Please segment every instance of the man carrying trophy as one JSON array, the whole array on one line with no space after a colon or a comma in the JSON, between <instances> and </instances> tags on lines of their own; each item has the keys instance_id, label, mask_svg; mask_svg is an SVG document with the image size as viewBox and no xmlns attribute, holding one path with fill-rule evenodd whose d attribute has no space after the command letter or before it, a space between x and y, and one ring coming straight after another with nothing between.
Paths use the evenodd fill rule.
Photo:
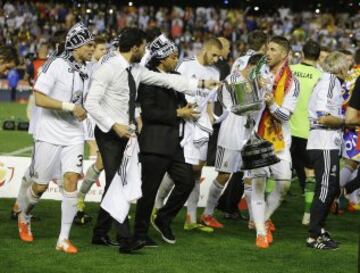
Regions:
<instances>
[{"instance_id":1,"label":"man carrying trophy","mask_svg":"<svg viewBox=\"0 0 360 273\"><path fill-rule=\"evenodd\" d=\"M277 163L270 166L256 168L247 162L243 152L244 169L251 169L246 175L251 178L252 184L252 192L251 209L257 233L256 246L260 248L268 248L273 241L272 234L275 230L275 227L269 218L279 206L290 186L291 176L291 157L290 152L291 136L288 122L296 105L297 98L299 94L299 85L297 79L292 75L287 61L290 48L290 43L286 38L279 36L275 36L269 41L266 54L266 60L267 64L261 71L261 83L265 105L261 110L256 120L255 128L259 136L272 144L276 155L281 160ZM271 175L276 182L276 186L265 201L265 195L266 181Z\"/></svg>"}]
</instances>

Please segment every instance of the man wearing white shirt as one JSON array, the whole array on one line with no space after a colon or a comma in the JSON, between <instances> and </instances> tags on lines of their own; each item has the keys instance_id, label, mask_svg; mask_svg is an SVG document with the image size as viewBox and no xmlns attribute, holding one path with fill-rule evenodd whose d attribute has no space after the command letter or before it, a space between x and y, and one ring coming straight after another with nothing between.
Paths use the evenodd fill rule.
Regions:
<instances>
[{"instance_id":1,"label":"man wearing white shirt","mask_svg":"<svg viewBox=\"0 0 360 273\"><path fill-rule=\"evenodd\" d=\"M95 136L104 164L106 179L105 193L121 163L124 151L129 137L135 133L135 100L137 89L140 83L163 86L172 89L190 94L197 90L198 86L209 88L213 88L217 85L216 81L207 80L186 79L178 75L163 74L151 71L140 65L139 63L145 51L145 39L143 31L136 28L124 28L121 32L118 38L119 42L119 51L114 52L113 56L109 56L100 67L93 75L90 90L85 103L85 107L96 123ZM93 243L107 245L107 240L103 240L107 235L113 220L107 212L100 208L98 217L93 236ZM144 245L142 241L132 241L127 219L123 224L118 224L118 240L120 243L120 252L127 253L140 248Z\"/></svg>"},{"instance_id":2,"label":"man wearing white shirt","mask_svg":"<svg viewBox=\"0 0 360 273\"><path fill-rule=\"evenodd\" d=\"M82 105L84 92L89 82L89 77L84 63L90 60L94 49L93 36L82 23L78 23L70 29L66 37L65 50L53 56L43 67L34 87L34 92L36 105L40 107L34 136L35 144L30 174L33 183L27 190L25 196L19 200L21 211L18 217L19 237L24 241L29 242L33 241L30 225L30 214L34 206L38 203L41 196L47 188L49 182L53 177L63 178L64 183L63 198L61 208L61 228L59 238L56 246L57 250L72 254L77 253L78 249L69 241L69 234L76 211L77 191L77 183L82 172L83 160L84 134L82 121L86 118L86 112Z\"/></svg>"}]
</instances>

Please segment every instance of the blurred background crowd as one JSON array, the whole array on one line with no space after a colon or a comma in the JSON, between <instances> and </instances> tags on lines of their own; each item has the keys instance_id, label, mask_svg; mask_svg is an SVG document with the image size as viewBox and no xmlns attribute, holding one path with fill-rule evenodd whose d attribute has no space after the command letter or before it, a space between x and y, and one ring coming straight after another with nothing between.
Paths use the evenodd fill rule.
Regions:
<instances>
[{"instance_id":1,"label":"blurred background crowd","mask_svg":"<svg viewBox=\"0 0 360 273\"><path fill-rule=\"evenodd\" d=\"M244 0L241 5L231 5L230 0L219 1L221 5L208 7L191 5L187 6L176 5L176 1L170 1L169 5L160 6L140 5L136 2L91 1L52 1L18 0L0 1L0 43L14 46L18 52L19 62L18 67L7 74L10 89L21 79L26 80L32 78L32 72L29 65L39 54L46 55L50 53L55 42L80 18L88 24L93 32L110 42L120 29L126 26L137 26L145 30L156 27L173 39L180 48L180 58L196 54L201 47L204 40L213 35L226 37L232 42L229 63L246 52L246 34L258 28L271 35L283 35L291 40L294 58L292 62L296 62L296 54L301 51L303 43L310 38L319 42L321 46L330 50L341 49L353 52L360 45L360 1L339 0L332 11L324 9L322 2L310 1L311 7L307 5L307 1L303 1L304 5L303 9L294 10L290 6L274 9L263 3L268 1ZM178 1L186 4L188 1ZM337 6L342 9L336 10ZM157 5L164 3L160 1Z\"/></svg>"}]
</instances>

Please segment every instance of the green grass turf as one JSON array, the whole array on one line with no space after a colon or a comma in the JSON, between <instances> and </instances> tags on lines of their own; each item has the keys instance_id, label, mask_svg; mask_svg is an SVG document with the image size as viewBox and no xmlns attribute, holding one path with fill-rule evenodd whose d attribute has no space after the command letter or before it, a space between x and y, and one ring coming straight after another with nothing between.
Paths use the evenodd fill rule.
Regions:
<instances>
[{"instance_id":1,"label":"green grass turf","mask_svg":"<svg viewBox=\"0 0 360 273\"><path fill-rule=\"evenodd\" d=\"M3 122L6 120L23 121L27 121L26 112L26 105L17 103L0 102L0 155L15 151L16 150L31 146L32 144L32 137L25 131L6 131L2 129ZM28 152L21 155L23 156L27 156L32 154Z\"/></svg>"},{"instance_id":2,"label":"green grass turf","mask_svg":"<svg viewBox=\"0 0 360 273\"><path fill-rule=\"evenodd\" d=\"M23 121L27 121L26 110L26 104L13 103L9 102L0 102L0 155L10 153L33 145L32 138L26 131L16 131L18 130L11 131L7 131L2 129L2 125L5 120ZM18 156L31 156L31 150L28 150L15 155ZM85 158L89 157L88 156L88 148L86 144L85 151Z\"/></svg>"},{"instance_id":3,"label":"green grass turf","mask_svg":"<svg viewBox=\"0 0 360 273\"><path fill-rule=\"evenodd\" d=\"M355 273L357 264L357 248L359 224L357 214L346 213L343 217L330 215L327 224L335 239L342 242L340 249L333 251L312 250L305 247L306 228L300 224L302 213L303 202L300 194L295 194L288 197L273 218L277 228L271 248L264 250L257 249L254 242L255 236L254 232L247 229L246 222L241 220L223 220L225 228L214 233L208 234L197 232L187 232L182 229L184 214L184 210L179 214L172 226L178 242L174 246L162 242L157 232L150 228L150 235L161 245L156 249L145 249L133 255L120 255L117 249L90 245L93 223L87 226L72 226L71 238L80 251L77 255L72 256L55 251L55 243L59 232L60 216L60 202L42 200L33 213L41 217L41 221L32 223L32 228L35 239L34 243L23 243L18 239L16 222L9 219L9 211L14 199L5 199L0 201L0 236L1 240L0 249L0 272L8 273L57 272L61 273L82 272L100 273L107 272L171 272L211 272L280 273ZM88 203L88 212L95 217L98 206L96 203ZM296 185L292 192L299 191Z\"/></svg>"}]
</instances>

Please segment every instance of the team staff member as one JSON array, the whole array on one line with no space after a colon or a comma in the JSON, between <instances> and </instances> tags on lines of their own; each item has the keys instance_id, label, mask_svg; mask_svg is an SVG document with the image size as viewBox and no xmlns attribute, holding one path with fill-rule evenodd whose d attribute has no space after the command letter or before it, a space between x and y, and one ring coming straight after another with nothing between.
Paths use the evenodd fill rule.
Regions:
<instances>
[{"instance_id":1,"label":"team staff member","mask_svg":"<svg viewBox=\"0 0 360 273\"><path fill-rule=\"evenodd\" d=\"M105 194L116 172L120 166L124 151L129 137L134 134L135 114L135 101L138 85L142 83L161 86L192 94L199 87L213 88L219 83L211 80L204 80L186 79L178 75L172 75L159 73L150 71L139 64L145 50L145 37L143 31L136 28L124 28L121 32L118 38L118 42L119 50L108 56L93 75L91 87L85 103L86 108L96 123L95 136L98 147L103 160L106 178ZM96 224L94 228L93 243L108 245L109 243L108 233L113 221L110 215L104 210L100 208ZM122 224L118 224L118 241L120 241L120 251L127 253L142 247L145 242L138 240L132 241L129 226L128 219Z\"/></svg>"},{"instance_id":2,"label":"team staff member","mask_svg":"<svg viewBox=\"0 0 360 273\"><path fill-rule=\"evenodd\" d=\"M194 181L192 165L185 163L183 149L180 145L183 134L182 127L185 119L195 120L198 116L199 112L196 111L194 105L187 104L183 94L167 88L149 85L140 85L139 90L139 100L142 111L141 115L143 124L139 139L140 151L140 161L142 164L142 190L143 194L142 198L137 201L134 232L134 237L145 240L146 246L153 247L158 245L147 235L152 209L154 203L157 191L166 172L170 173L175 182L175 186L166 203L158 212L153 224L161 234L164 241L172 244L176 241L170 227L171 222L178 212L184 205L194 185ZM161 73L179 74L175 71L178 61L178 51L175 44L162 35L153 41L149 47L150 53L150 58L148 64L150 70Z\"/></svg>"},{"instance_id":3,"label":"team staff member","mask_svg":"<svg viewBox=\"0 0 360 273\"><path fill-rule=\"evenodd\" d=\"M309 236L307 240L307 246L311 248L322 249L337 249L339 244L330 238L329 233L325 231L324 226L331 205L335 198L339 192L339 157L342 144L342 127L344 124L344 119L342 113L343 98L341 85L347 74L348 69L348 65L345 54L338 52L333 52L326 57L322 65L324 72L314 89L309 102L310 134L308 139L307 148L315 174L316 183L314 199L311 208L311 212L309 228Z\"/></svg>"}]
</instances>

